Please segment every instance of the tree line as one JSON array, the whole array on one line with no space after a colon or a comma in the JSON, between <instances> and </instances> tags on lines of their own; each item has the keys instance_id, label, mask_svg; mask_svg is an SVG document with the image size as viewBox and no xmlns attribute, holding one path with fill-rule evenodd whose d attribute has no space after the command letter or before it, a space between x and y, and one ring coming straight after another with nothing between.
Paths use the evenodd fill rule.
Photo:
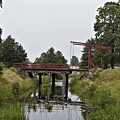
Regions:
<instances>
[{"instance_id":1,"label":"tree line","mask_svg":"<svg viewBox=\"0 0 120 120\"><path fill-rule=\"evenodd\" d=\"M17 42L16 41L11 35L7 36L7 38L5 40L1 38L2 33L2 29L0 27L0 62L5 62L3 63L12 62L30 62L28 57L27 54L27 53L21 44ZM61 51L55 51L53 47L51 47L51 48L46 51L48 52L44 52L39 56L41 57L36 57L35 61L33 62L38 63L65 63L66 65L67 61L63 55Z\"/></svg>"}]
</instances>

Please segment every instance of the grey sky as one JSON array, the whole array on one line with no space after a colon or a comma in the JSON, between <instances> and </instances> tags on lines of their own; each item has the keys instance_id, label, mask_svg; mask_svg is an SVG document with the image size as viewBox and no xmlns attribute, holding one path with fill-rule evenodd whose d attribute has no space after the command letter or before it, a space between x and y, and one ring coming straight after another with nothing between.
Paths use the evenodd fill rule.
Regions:
<instances>
[{"instance_id":1,"label":"grey sky","mask_svg":"<svg viewBox=\"0 0 120 120\"><path fill-rule=\"evenodd\" d=\"M96 10L107 2L113 1L117 2L119 0L33 0L3 0L3 8L1 13L0 14L0 26L3 30L2 38L6 38L8 35L12 35L13 38L20 43L21 43L28 54L30 61L34 61L36 57L39 57L42 52L46 52L50 47L54 47L55 51L60 50L68 61L70 60L70 40L85 42L88 38L94 37L93 26L95 22L95 17L97 13ZM82 46L75 46L74 49L74 55L78 57L80 59L81 54Z\"/></svg>"}]
</instances>

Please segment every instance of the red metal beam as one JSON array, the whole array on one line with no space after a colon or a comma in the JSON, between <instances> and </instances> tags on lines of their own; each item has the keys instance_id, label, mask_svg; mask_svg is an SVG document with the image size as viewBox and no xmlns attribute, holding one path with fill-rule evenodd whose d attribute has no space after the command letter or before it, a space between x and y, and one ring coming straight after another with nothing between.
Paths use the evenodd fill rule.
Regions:
<instances>
[{"instance_id":1,"label":"red metal beam","mask_svg":"<svg viewBox=\"0 0 120 120\"><path fill-rule=\"evenodd\" d=\"M77 42L71 41L70 42L74 44L72 45L83 45L81 46L91 47L92 49L92 47L101 49L110 50L113 48L111 47L98 45L96 44L87 43Z\"/></svg>"}]
</instances>

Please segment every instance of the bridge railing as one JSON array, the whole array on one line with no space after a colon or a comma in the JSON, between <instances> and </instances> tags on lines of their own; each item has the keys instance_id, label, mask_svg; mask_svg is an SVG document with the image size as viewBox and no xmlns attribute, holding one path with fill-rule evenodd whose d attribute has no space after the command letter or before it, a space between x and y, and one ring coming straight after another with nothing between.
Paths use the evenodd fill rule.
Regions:
<instances>
[{"instance_id":1,"label":"bridge railing","mask_svg":"<svg viewBox=\"0 0 120 120\"><path fill-rule=\"evenodd\" d=\"M58 63L15 63L14 62L13 67L17 68L26 69L35 69L46 68L50 68L48 69L53 68L62 68L60 69L65 68L69 68L69 65L68 64Z\"/></svg>"}]
</instances>

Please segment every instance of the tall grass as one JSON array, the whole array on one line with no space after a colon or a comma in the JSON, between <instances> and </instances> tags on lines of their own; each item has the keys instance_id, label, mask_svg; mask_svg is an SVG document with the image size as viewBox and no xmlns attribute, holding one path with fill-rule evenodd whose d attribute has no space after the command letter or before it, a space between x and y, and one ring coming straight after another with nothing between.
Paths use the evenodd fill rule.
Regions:
<instances>
[{"instance_id":1,"label":"tall grass","mask_svg":"<svg viewBox=\"0 0 120 120\"><path fill-rule=\"evenodd\" d=\"M95 109L95 111L91 112L90 113L86 118L86 120L119 120L120 118L120 114L119 116L120 110L119 104L120 96L120 69L114 70L107 69L109 70L104 70L95 74L91 76L90 76L84 80L77 80L79 79L78 77L76 81L75 79L77 78L72 79L75 81L73 82L71 82L71 90L75 92L81 99L89 105L93 106Z\"/></svg>"},{"instance_id":2,"label":"tall grass","mask_svg":"<svg viewBox=\"0 0 120 120\"><path fill-rule=\"evenodd\" d=\"M2 107L0 109L0 120L23 120L24 116L24 111L20 108L22 108L20 103L15 103L17 104L6 104Z\"/></svg>"},{"instance_id":3,"label":"tall grass","mask_svg":"<svg viewBox=\"0 0 120 120\"><path fill-rule=\"evenodd\" d=\"M28 91L34 87L35 85L33 81L32 80L25 77L22 77L16 73L14 69L10 70L12 69L3 69L2 73L4 74L0 75L0 120L23 120L24 118L24 112L21 108L21 103L19 101L23 96L22 94L25 93L24 96L26 96L27 96L26 91Z\"/></svg>"}]
</instances>

